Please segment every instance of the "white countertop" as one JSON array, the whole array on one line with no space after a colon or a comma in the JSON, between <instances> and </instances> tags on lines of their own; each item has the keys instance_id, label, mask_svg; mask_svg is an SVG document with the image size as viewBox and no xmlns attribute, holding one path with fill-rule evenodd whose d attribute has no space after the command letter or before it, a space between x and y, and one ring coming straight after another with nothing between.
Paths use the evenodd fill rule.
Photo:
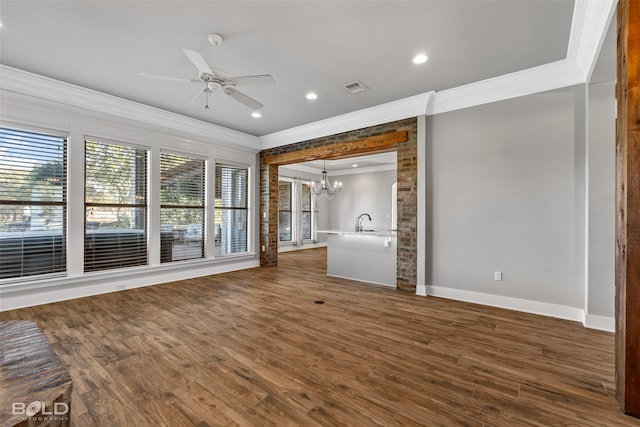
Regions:
<instances>
[{"instance_id":1,"label":"white countertop","mask_svg":"<svg viewBox=\"0 0 640 427\"><path fill-rule=\"evenodd\" d=\"M396 230L386 229L365 229L361 232L357 232L354 230L339 230L333 229L335 230L316 230L317 234L318 233L348 235L357 235L380 236L396 236L397 232Z\"/></svg>"}]
</instances>

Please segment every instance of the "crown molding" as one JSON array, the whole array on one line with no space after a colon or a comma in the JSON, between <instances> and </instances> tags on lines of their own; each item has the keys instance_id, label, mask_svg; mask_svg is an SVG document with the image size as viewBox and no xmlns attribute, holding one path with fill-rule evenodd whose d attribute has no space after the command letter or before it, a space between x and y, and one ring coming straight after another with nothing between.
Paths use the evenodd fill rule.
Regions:
<instances>
[{"instance_id":1,"label":"crown molding","mask_svg":"<svg viewBox=\"0 0 640 427\"><path fill-rule=\"evenodd\" d=\"M429 99L436 92L432 91L344 114L277 132L265 135L260 137L263 149L271 148L354 130L386 123L426 114L426 107Z\"/></svg>"},{"instance_id":2,"label":"crown molding","mask_svg":"<svg viewBox=\"0 0 640 427\"><path fill-rule=\"evenodd\" d=\"M586 83L590 78L596 63L599 52L606 36L607 30L616 12L617 0L576 0L575 2L570 35L567 52L567 60L577 63L583 69L583 79Z\"/></svg>"},{"instance_id":3,"label":"crown molding","mask_svg":"<svg viewBox=\"0 0 640 427\"><path fill-rule=\"evenodd\" d=\"M266 149L367 127L412 117L437 114L518 97L579 84L586 82L583 68L575 61L570 61L565 59L551 63L437 92L433 91L375 106L315 122L310 123L260 137L262 148Z\"/></svg>"},{"instance_id":4,"label":"crown molding","mask_svg":"<svg viewBox=\"0 0 640 427\"><path fill-rule=\"evenodd\" d=\"M594 67L608 28L616 9L617 0L575 0L574 9L566 59L449 89L437 93L426 114L436 114L513 98L584 83L588 81Z\"/></svg>"},{"instance_id":5,"label":"crown molding","mask_svg":"<svg viewBox=\"0 0 640 427\"><path fill-rule=\"evenodd\" d=\"M259 139L255 136L160 109L131 101L86 88L53 79L0 64L0 89L18 93L63 104L140 122L203 137L207 140L214 140L259 151L261 147Z\"/></svg>"},{"instance_id":6,"label":"crown molding","mask_svg":"<svg viewBox=\"0 0 640 427\"><path fill-rule=\"evenodd\" d=\"M563 60L551 63L453 88L438 92L434 98L427 114L432 115L490 103L574 85L584 83L583 73L581 68L574 62Z\"/></svg>"}]
</instances>

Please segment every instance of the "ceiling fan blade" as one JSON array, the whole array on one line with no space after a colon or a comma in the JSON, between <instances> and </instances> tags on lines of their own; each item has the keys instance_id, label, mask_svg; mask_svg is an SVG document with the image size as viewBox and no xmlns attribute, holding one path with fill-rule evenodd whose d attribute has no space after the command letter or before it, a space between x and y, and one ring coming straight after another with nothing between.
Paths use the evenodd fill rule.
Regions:
<instances>
[{"instance_id":1,"label":"ceiling fan blade","mask_svg":"<svg viewBox=\"0 0 640 427\"><path fill-rule=\"evenodd\" d=\"M195 79L186 78L172 77L153 74L147 73L139 73L140 76L144 78L150 79L161 80L169 81L184 82L189 82L193 83L195 82L199 82L199 80Z\"/></svg>"},{"instance_id":2,"label":"ceiling fan blade","mask_svg":"<svg viewBox=\"0 0 640 427\"><path fill-rule=\"evenodd\" d=\"M186 49L182 49L183 52L187 57L196 67L200 72L204 73L211 74L211 69L204 59L200 53L192 50Z\"/></svg>"},{"instance_id":3,"label":"ceiling fan blade","mask_svg":"<svg viewBox=\"0 0 640 427\"><path fill-rule=\"evenodd\" d=\"M244 94L238 91L231 87L225 87L225 93L239 102L245 105L253 110L258 110L263 107L263 104Z\"/></svg>"},{"instance_id":4,"label":"ceiling fan blade","mask_svg":"<svg viewBox=\"0 0 640 427\"><path fill-rule=\"evenodd\" d=\"M270 75L256 75L252 76L245 76L231 77L230 79L234 81L238 86L266 86L275 85L275 79Z\"/></svg>"}]
</instances>

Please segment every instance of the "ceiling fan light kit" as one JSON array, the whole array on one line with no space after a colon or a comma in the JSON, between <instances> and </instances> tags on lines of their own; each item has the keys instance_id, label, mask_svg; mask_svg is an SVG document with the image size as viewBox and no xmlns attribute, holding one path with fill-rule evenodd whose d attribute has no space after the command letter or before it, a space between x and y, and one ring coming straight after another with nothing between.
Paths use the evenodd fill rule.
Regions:
<instances>
[{"instance_id":1,"label":"ceiling fan light kit","mask_svg":"<svg viewBox=\"0 0 640 427\"><path fill-rule=\"evenodd\" d=\"M204 88L200 90L196 96L191 102L193 105L203 93L205 96L205 109L209 109L208 97L210 93L221 90L227 95L254 111L261 109L263 104L236 89L239 86L266 86L275 85L275 81L271 75L257 75L230 77L225 71L211 66L207 63L199 52L188 49L181 49L185 55L198 70L198 78L187 78L171 77L148 73L138 73L142 78L179 82L199 83L204 84ZM216 48L222 44L223 38L219 34L211 33L208 37L209 42L214 46L214 59L213 63L215 64L215 54Z\"/></svg>"}]
</instances>

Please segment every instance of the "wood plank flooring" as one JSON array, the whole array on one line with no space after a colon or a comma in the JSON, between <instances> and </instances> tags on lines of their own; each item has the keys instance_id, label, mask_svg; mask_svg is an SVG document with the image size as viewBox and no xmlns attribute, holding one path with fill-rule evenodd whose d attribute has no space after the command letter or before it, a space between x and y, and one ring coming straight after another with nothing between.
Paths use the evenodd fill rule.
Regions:
<instances>
[{"instance_id":1,"label":"wood plank flooring","mask_svg":"<svg viewBox=\"0 0 640 427\"><path fill-rule=\"evenodd\" d=\"M431 297L426 298L391 289L326 276L326 250L314 249L279 254L279 266L228 273L1 313L1 319L30 319L37 322L66 366L74 383L71 420L73 426L199 426L237 425L258 426L524 426L640 426L639 420L621 414L614 397L614 335L584 328L578 323Z\"/></svg>"}]
</instances>

